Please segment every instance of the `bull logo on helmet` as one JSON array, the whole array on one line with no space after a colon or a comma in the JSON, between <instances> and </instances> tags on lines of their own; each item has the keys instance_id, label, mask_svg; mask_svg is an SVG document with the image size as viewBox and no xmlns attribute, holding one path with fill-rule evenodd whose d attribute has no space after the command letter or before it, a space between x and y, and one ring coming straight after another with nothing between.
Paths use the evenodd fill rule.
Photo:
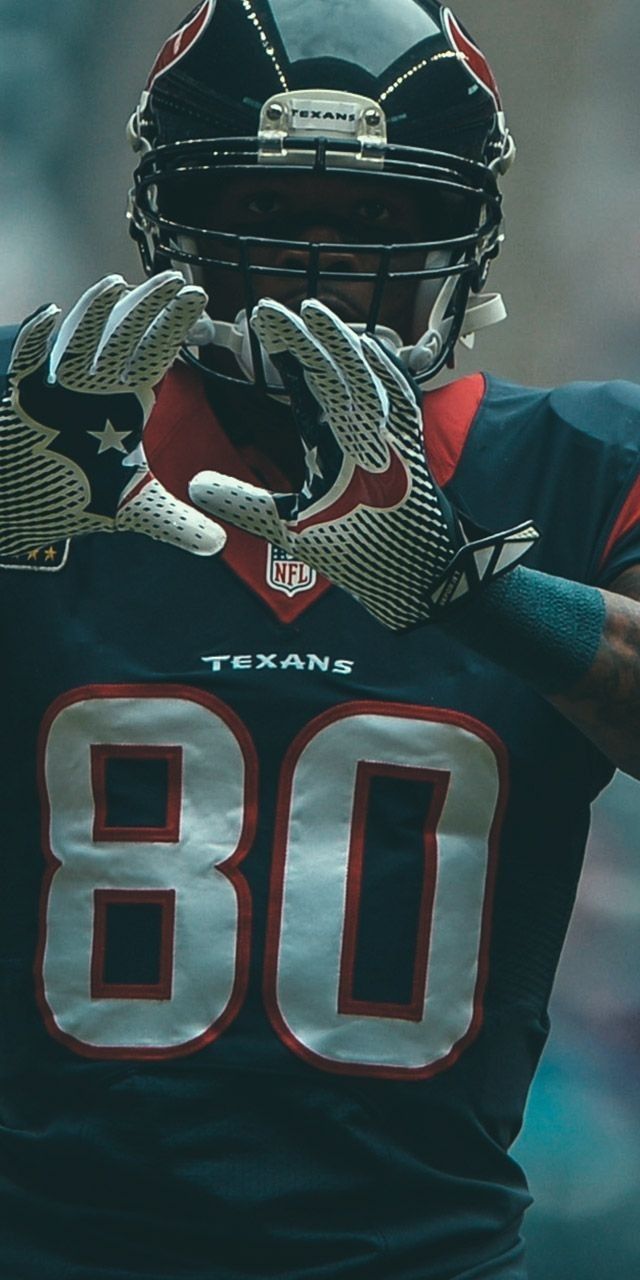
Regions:
<instances>
[{"instance_id":1,"label":"bull logo on helmet","mask_svg":"<svg viewBox=\"0 0 640 1280\"><path fill-rule=\"evenodd\" d=\"M460 54L471 76L492 98L497 111L502 111L502 105L499 88L493 73L485 56L464 31L450 9L445 9L443 14L446 32L455 51Z\"/></svg>"},{"instance_id":2,"label":"bull logo on helmet","mask_svg":"<svg viewBox=\"0 0 640 1280\"><path fill-rule=\"evenodd\" d=\"M217 4L217 0L203 0L178 30L172 34L163 47L157 57L150 74L146 89L150 92L159 77L181 60L198 41L211 20Z\"/></svg>"}]
</instances>

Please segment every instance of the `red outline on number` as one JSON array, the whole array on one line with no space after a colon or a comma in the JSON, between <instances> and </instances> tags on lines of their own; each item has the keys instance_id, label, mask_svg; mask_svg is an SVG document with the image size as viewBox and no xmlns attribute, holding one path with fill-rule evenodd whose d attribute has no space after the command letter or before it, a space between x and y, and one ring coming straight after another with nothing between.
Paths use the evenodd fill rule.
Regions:
<instances>
[{"instance_id":1,"label":"red outline on number","mask_svg":"<svg viewBox=\"0 0 640 1280\"><path fill-rule=\"evenodd\" d=\"M418 1022L423 1018L434 902L437 877L437 826L441 816L451 776L449 772L406 766L383 765L362 761L357 766L352 829L347 876L345 927L341 960L338 1005L338 1013L395 1018ZM406 1003L387 1003L355 999L353 995L353 986L360 915L366 825L371 779L380 776L402 778L434 784L434 792L423 830L424 846L424 872L417 934L411 1000Z\"/></svg>"},{"instance_id":2,"label":"red outline on number","mask_svg":"<svg viewBox=\"0 0 640 1280\"><path fill-rule=\"evenodd\" d=\"M496 733L485 724L466 714L442 708L430 708L411 704L366 702L348 702L318 716L301 731L288 749L282 768L277 808L265 954L263 994L268 1016L278 1037L297 1056L312 1065L333 1074L394 1079L427 1079L451 1067L478 1035L483 1023L483 1000L488 976L491 924L499 848L499 838L508 796L508 756L506 747ZM424 1068L390 1067L356 1063L344 1063L325 1058L301 1044L285 1021L277 1002L278 959L288 828L295 769L302 751L320 729L335 721L356 715L401 716L432 722L454 724L482 738L493 751L497 762L499 782L497 805L489 837L486 888L481 927L481 940L472 1020L466 1033L443 1059Z\"/></svg>"},{"instance_id":3,"label":"red outline on number","mask_svg":"<svg viewBox=\"0 0 640 1280\"><path fill-rule=\"evenodd\" d=\"M49 1034L79 1055L93 1059L168 1059L186 1056L217 1039L237 1015L244 1000L248 983L251 941L252 903L248 885L238 869L248 852L254 837L257 821L258 763L254 744L248 729L230 708L214 695L183 685L112 684L108 685L88 685L60 695L49 707L40 727L38 743L38 786L40 795L42 845L46 866L40 898L39 934L34 963L34 977L37 1003ZM210 710L224 720L236 737L246 765L245 784L244 821L238 846L231 858L212 869L227 876L234 886L238 902L238 928L235 982L228 1005L218 1021L195 1039L177 1047L124 1047L108 1048L88 1045L60 1029L46 999L43 977L43 964L46 942L47 908L50 886L56 872L62 864L52 851L49 839L51 814L45 776L44 761L49 732L54 721L64 708L89 699L145 698L167 699L175 698L191 701Z\"/></svg>"},{"instance_id":4,"label":"red outline on number","mask_svg":"<svg viewBox=\"0 0 640 1280\"><path fill-rule=\"evenodd\" d=\"M91 969L91 999L142 999L165 1000L171 999L173 983L173 967L176 890L138 890L94 889L94 921ZM106 908L109 904L122 902L139 904L152 903L162 906L162 916L160 954L160 974L158 983L119 984L105 982L103 978L106 946Z\"/></svg>"},{"instance_id":5,"label":"red outline on number","mask_svg":"<svg viewBox=\"0 0 640 1280\"><path fill-rule=\"evenodd\" d=\"M93 841L97 843L104 842L178 843L180 839L181 823L183 752L180 746L161 747L141 744L135 746L119 744L91 744L91 773L94 807ZM164 827L109 826L107 822L106 765L107 761L115 758L138 759L165 759L168 766L168 778L166 812L166 821Z\"/></svg>"}]
</instances>

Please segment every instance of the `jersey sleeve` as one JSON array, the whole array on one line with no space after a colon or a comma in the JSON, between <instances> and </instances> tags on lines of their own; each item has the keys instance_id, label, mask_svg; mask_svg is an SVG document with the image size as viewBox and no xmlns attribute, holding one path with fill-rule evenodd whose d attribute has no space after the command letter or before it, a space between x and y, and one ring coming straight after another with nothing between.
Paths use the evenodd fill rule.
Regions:
<instances>
[{"instance_id":1,"label":"jersey sleeve","mask_svg":"<svg viewBox=\"0 0 640 1280\"><path fill-rule=\"evenodd\" d=\"M604 587L608 586L622 573L640 562L640 474L635 476L626 498L619 511L603 551L601 561L598 567L597 585Z\"/></svg>"},{"instance_id":2,"label":"jersey sleeve","mask_svg":"<svg viewBox=\"0 0 640 1280\"><path fill-rule=\"evenodd\" d=\"M526 520L535 521L542 538L526 559L527 565L558 576L595 585L608 586L623 570L640 561L640 386L628 382L576 383L552 390L523 388L488 376L485 395L478 408L446 491L456 507L487 531L514 526Z\"/></svg>"}]
</instances>

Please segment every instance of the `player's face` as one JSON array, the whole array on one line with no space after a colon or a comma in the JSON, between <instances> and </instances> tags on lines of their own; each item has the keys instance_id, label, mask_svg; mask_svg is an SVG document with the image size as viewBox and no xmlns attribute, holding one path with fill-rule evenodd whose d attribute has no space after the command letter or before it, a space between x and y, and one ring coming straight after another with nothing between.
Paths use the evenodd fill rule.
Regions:
<instances>
[{"instance_id":1,"label":"player's face","mask_svg":"<svg viewBox=\"0 0 640 1280\"><path fill-rule=\"evenodd\" d=\"M455 196L440 193L420 194L414 183L392 184L375 176L358 178L336 174L324 176L258 173L224 180L192 182L176 192L178 219L189 224L244 236L302 242L296 246L251 246L250 264L273 269L274 273L253 276L253 302L268 295L296 310L309 291L306 275L283 274L293 269L306 274L310 255L303 242L328 245L319 258L320 278L315 294L347 322L367 323L375 284L355 278L363 272L374 276L380 263L379 252L367 251L366 246L385 244L399 245L451 238L463 233L461 208ZM211 266L205 270L204 285L211 298L211 315L231 320L248 305L240 271ZM387 282L378 321L396 330L406 342L413 338L416 279ZM404 251L392 256L391 271L420 271L425 265L425 250ZM217 241L198 242L200 252L238 264L238 250ZM341 272L343 279L324 279L326 272Z\"/></svg>"}]
</instances>

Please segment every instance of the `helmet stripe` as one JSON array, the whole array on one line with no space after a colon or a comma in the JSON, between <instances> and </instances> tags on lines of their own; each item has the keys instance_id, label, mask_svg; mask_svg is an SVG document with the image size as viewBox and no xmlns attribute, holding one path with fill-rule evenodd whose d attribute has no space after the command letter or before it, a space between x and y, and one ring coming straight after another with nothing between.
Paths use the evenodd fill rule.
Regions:
<instances>
[{"instance_id":1,"label":"helmet stripe","mask_svg":"<svg viewBox=\"0 0 640 1280\"><path fill-rule=\"evenodd\" d=\"M182 59L197 42L210 22L217 4L217 0L203 0L196 10L179 29L168 38L156 59L150 74L146 88L150 92L158 78Z\"/></svg>"},{"instance_id":2,"label":"helmet stripe","mask_svg":"<svg viewBox=\"0 0 640 1280\"><path fill-rule=\"evenodd\" d=\"M499 89L493 73L485 56L466 34L450 9L444 9L444 15L445 27L450 40L454 48L462 57L470 74L489 94L492 98L498 111L502 111L502 103Z\"/></svg>"}]
</instances>

